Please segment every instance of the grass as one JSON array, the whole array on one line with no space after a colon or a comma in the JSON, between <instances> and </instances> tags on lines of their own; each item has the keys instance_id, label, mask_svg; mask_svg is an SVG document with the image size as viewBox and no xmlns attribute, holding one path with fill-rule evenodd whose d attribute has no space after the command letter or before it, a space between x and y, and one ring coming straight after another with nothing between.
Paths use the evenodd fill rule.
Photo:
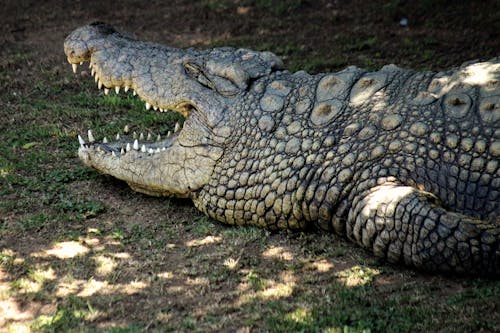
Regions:
<instances>
[{"instance_id":1,"label":"grass","mask_svg":"<svg viewBox=\"0 0 500 333\"><path fill-rule=\"evenodd\" d=\"M4 52L0 64L0 195L0 305L8 305L9 312L0 313L0 331L71 332L184 332L228 331L309 332L445 332L498 331L500 327L499 305L500 283L495 281L425 275L379 263L367 253L335 236L312 233L275 233L252 227L229 227L216 223L195 210L189 202L148 197L131 191L125 184L101 175L81 165L76 156L78 145L76 135L92 128L97 137L112 137L128 123L133 131L165 132L181 119L176 116L145 111L141 102L129 95L104 95L96 90L90 79L71 75L69 69L36 62L37 54L14 48ZM273 51L284 57L291 70L305 69L314 72L339 69L353 62L375 69L387 54L381 37L360 34L351 39L339 31L335 50L315 49L275 36L263 39L248 35L216 39L214 45L229 44ZM440 61L440 52L434 51L438 41L433 38L407 38L401 41L407 52L419 53L423 62ZM306 1L287 0L278 6L261 0L241 3L275 15L296 14L308 5ZM203 1L206 8L218 11L234 9L234 1ZM391 14L397 12L400 2L392 1L384 10Z\"/></svg>"},{"instance_id":2,"label":"grass","mask_svg":"<svg viewBox=\"0 0 500 333\"><path fill-rule=\"evenodd\" d=\"M99 315L89 302L81 298L71 295L63 300L63 301L57 308L54 314L50 315L44 315L38 316L31 326L32 329L42 332L56 332L72 330L82 326L82 323Z\"/></svg>"}]
</instances>

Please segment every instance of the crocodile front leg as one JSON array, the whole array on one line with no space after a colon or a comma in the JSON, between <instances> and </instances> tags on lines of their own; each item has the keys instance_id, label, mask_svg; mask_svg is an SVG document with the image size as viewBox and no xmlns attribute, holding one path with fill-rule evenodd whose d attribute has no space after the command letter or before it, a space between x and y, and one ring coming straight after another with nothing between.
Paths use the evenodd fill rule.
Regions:
<instances>
[{"instance_id":1,"label":"crocodile front leg","mask_svg":"<svg viewBox=\"0 0 500 333\"><path fill-rule=\"evenodd\" d=\"M384 258L393 263L403 262L408 265L431 271L479 272L485 275L498 276L500 244L498 227L479 220L473 219L459 213L451 212L439 206L436 197L427 192L421 191L413 187L401 186L391 183L386 183L367 191L355 199L353 207L349 212L346 231L349 238L366 248L371 249L377 257Z\"/></svg>"}]
</instances>

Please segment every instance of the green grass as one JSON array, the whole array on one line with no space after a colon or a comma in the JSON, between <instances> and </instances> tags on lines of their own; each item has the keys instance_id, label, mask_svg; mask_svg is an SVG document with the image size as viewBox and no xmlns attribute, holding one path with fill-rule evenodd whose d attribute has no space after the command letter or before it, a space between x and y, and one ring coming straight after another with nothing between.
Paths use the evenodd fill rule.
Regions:
<instances>
[{"instance_id":1,"label":"green grass","mask_svg":"<svg viewBox=\"0 0 500 333\"><path fill-rule=\"evenodd\" d=\"M57 309L54 314L38 316L30 327L36 331L45 332L58 332L72 330L82 326L81 324L86 320L88 320L93 316L97 315L96 311L89 302L81 298L70 295L62 303L58 305Z\"/></svg>"},{"instance_id":2,"label":"green grass","mask_svg":"<svg viewBox=\"0 0 500 333\"><path fill-rule=\"evenodd\" d=\"M276 304L275 313L268 318L266 322L270 330L278 332L289 331L315 332L319 329L330 330L334 332L341 332L347 329L350 332L396 332L419 331L426 326L431 311L425 307L414 307L402 306L392 299L381 300L372 288L365 286L347 289L341 284L333 284L326 292L333 297L328 304L323 304L306 308L302 307L287 309L281 304Z\"/></svg>"},{"instance_id":3,"label":"green grass","mask_svg":"<svg viewBox=\"0 0 500 333\"><path fill-rule=\"evenodd\" d=\"M92 82L39 65L34 79L23 66L35 56L14 50L5 55L0 68L1 103L0 114L0 225L0 271L5 289L0 289L0 301L11 301L21 309L34 308L22 325L38 332L235 331L247 327L252 331L287 332L455 332L498 331L500 320L498 313L500 288L499 281L433 277L378 263L368 254L334 236L314 233L275 233L252 227L227 227L210 220L186 202L147 197L131 191L121 182L102 176L79 163L75 153L78 148L77 135L91 127L97 137L112 137L127 124L135 131L165 132L181 119L178 115L146 112L142 103L128 94L105 96L96 90ZM273 51L285 57L292 70L305 69L312 72L338 69L350 63L346 53L380 52L377 37L361 36L343 44L329 58L288 41L274 39L258 40L252 35L232 38L233 45ZM436 39L403 39L405 47L427 59L433 59ZM253 1L260 10L272 9L280 13L295 13L305 1L287 1L274 8L269 1ZM16 85L11 84L11 68L24 68ZM205 1L208 7L233 6L234 2ZM368 68L379 64L370 57L358 57ZM15 319L0 330L15 331ZM67 252L58 252L58 246L68 246ZM227 40L218 40L214 44L227 44ZM70 255L71 245L76 252Z\"/></svg>"},{"instance_id":4,"label":"green grass","mask_svg":"<svg viewBox=\"0 0 500 333\"><path fill-rule=\"evenodd\" d=\"M37 213L39 214L34 214L26 217L20 220L20 228L24 231L26 231L35 232L39 230L46 224L48 219L48 215L44 213Z\"/></svg>"}]
</instances>

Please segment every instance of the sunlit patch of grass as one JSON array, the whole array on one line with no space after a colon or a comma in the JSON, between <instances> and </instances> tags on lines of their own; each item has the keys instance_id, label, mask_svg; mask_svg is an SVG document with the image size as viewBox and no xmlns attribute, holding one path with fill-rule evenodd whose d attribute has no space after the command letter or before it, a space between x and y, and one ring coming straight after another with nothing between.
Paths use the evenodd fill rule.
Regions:
<instances>
[{"instance_id":1,"label":"sunlit patch of grass","mask_svg":"<svg viewBox=\"0 0 500 333\"><path fill-rule=\"evenodd\" d=\"M267 280L264 288L259 295L263 299L265 300L280 299L292 296L294 290L296 285L296 279L294 275L290 272L284 271L275 279Z\"/></svg>"},{"instance_id":2,"label":"sunlit patch of grass","mask_svg":"<svg viewBox=\"0 0 500 333\"><path fill-rule=\"evenodd\" d=\"M219 243L222 241L222 237L218 236L207 236L207 237L190 240L186 242L186 246L191 247L206 246L204 245L215 244Z\"/></svg>"},{"instance_id":3,"label":"sunlit patch of grass","mask_svg":"<svg viewBox=\"0 0 500 333\"><path fill-rule=\"evenodd\" d=\"M287 320L292 321L300 325L310 325L313 318L312 318L310 309L303 307L298 307L296 310L291 312L287 314L286 315L284 319Z\"/></svg>"},{"instance_id":4,"label":"sunlit patch of grass","mask_svg":"<svg viewBox=\"0 0 500 333\"><path fill-rule=\"evenodd\" d=\"M261 277L260 277L258 273L253 270L250 270L246 276L246 281L250 284L251 288L255 291L259 291L263 289L265 284Z\"/></svg>"},{"instance_id":5,"label":"sunlit patch of grass","mask_svg":"<svg viewBox=\"0 0 500 333\"><path fill-rule=\"evenodd\" d=\"M244 307L261 302L265 303L279 300L283 300L291 297L296 287L296 283L297 281L295 275L289 271L284 271L277 275L279 276L267 277L263 277L264 274L253 269L243 269L238 273L244 274L240 279L240 283L239 287L241 293L236 304L240 307Z\"/></svg>"},{"instance_id":6,"label":"sunlit patch of grass","mask_svg":"<svg viewBox=\"0 0 500 333\"><path fill-rule=\"evenodd\" d=\"M272 258L284 260L289 261L293 260L294 257L292 253L287 249L281 246L272 246L265 250L261 255L265 258Z\"/></svg>"},{"instance_id":7,"label":"sunlit patch of grass","mask_svg":"<svg viewBox=\"0 0 500 333\"><path fill-rule=\"evenodd\" d=\"M10 295L22 296L23 298L35 301L43 301L48 300L50 296L46 289L51 289L54 284L54 280L56 279L55 271L51 267L47 268L30 268L24 276L12 281L10 284Z\"/></svg>"},{"instance_id":8,"label":"sunlit patch of grass","mask_svg":"<svg viewBox=\"0 0 500 333\"><path fill-rule=\"evenodd\" d=\"M12 250L6 249L2 249L2 250L0 253L0 265L6 265L10 264L14 261L15 257L14 252L13 254Z\"/></svg>"},{"instance_id":9,"label":"sunlit patch of grass","mask_svg":"<svg viewBox=\"0 0 500 333\"><path fill-rule=\"evenodd\" d=\"M96 268L95 270L97 274L102 276L106 276L113 272L114 269L116 268L118 264L114 259L104 255L95 255L94 259L96 263Z\"/></svg>"},{"instance_id":10,"label":"sunlit patch of grass","mask_svg":"<svg viewBox=\"0 0 500 333\"><path fill-rule=\"evenodd\" d=\"M39 257L44 257L51 256L56 257L60 259L67 259L72 258L83 255L89 251L88 247L83 245L76 241L64 241L55 243L52 247L46 250L33 253L32 256Z\"/></svg>"},{"instance_id":11,"label":"sunlit patch of grass","mask_svg":"<svg viewBox=\"0 0 500 333\"><path fill-rule=\"evenodd\" d=\"M13 172L13 165L8 162L4 157L0 156L0 178L4 178Z\"/></svg>"},{"instance_id":12,"label":"sunlit patch of grass","mask_svg":"<svg viewBox=\"0 0 500 333\"><path fill-rule=\"evenodd\" d=\"M86 322L91 321L99 315L99 312L92 306L90 302L82 298L71 295L63 299L63 300L57 307L56 311L50 315L43 315L36 317L31 326L33 330L41 332L62 332L82 327Z\"/></svg>"},{"instance_id":13,"label":"sunlit patch of grass","mask_svg":"<svg viewBox=\"0 0 500 333\"><path fill-rule=\"evenodd\" d=\"M346 286L350 287L355 286L367 284L371 283L376 276L380 274L380 271L372 268L359 266L354 266L342 271L337 274L339 280L343 282Z\"/></svg>"},{"instance_id":14,"label":"sunlit patch of grass","mask_svg":"<svg viewBox=\"0 0 500 333\"><path fill-rule=\"evenodd\" d=\"M228 269L232 270L236 269L238 265L239 259L230 258L226 258L223 263Z\"/></svg>"},{"instance_id":15,"label":"sunlit patch of grass","mask_svg":"<svg viewBox=\"0 0 500 333\"><path fill-rule=\"evenodd\" d=\"M35 293L39 291L40 289L40 285L34 281L31 280L26 278L21 278L16 280L11 283L11 288L17 292L20 293Z\"/></svg>"}]
</instances>

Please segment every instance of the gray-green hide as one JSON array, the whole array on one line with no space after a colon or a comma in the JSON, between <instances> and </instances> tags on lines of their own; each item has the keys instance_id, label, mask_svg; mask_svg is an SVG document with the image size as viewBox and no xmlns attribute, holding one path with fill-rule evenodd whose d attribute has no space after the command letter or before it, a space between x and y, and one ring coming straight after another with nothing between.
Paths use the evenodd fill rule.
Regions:
<instances>
[{"instance_id":1,"label":"gray-green hide","mask_svg":"<svg viewBox=\"0 0 500 333\"><path fill-rule=\"evenodd\" d=\"M336 73L311 75L304 72L291 73L282 69L281 60L271 53L229 48L205 50L182 50L138 41L120 34L106 24L96 23L75 30L65 40L65 52L71 64L89 61L99 86L107 89L132 89L146 104L146 109L180 111L186 118L183 128L163 140L123 137L115 142L97 142L90 134L88 142L80 138L79 156L85 164L125 181L135 190L154 195L189 197L200 210L216 220L231 224L253 224L272 229L318 229L337 232L392 263L402 263L426 270L498 276L500 264L500 176L500 58L467 64L446 72L417 72L389 65L374 73L352 66Z\"/></svg>"}]
</instances>

